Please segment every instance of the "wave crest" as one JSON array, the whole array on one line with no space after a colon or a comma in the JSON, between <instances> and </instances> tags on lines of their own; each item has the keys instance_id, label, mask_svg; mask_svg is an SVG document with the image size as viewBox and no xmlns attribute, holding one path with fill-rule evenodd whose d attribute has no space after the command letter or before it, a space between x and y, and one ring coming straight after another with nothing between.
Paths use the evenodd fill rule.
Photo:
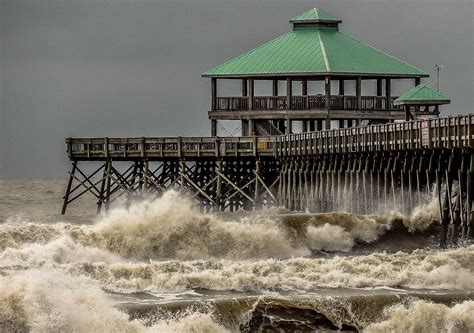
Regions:
<instances>
[{"instance_id":1,"label":"wave crest","mask_svg":"<svg viewBox=\"0 0 474 333\"><path fill-rule=\"evenodd\" d=\"M389 332L417 333L448 332L452 333L459 332L469 332L474 331L474 301L467 301L455 305L451 307L441 304L432 303L427 301L417 300L407 305L401 304L397 304L384 310L386 319L378 323L369 325L364 331L368 333Z\"/></svg>"}]
</instances>

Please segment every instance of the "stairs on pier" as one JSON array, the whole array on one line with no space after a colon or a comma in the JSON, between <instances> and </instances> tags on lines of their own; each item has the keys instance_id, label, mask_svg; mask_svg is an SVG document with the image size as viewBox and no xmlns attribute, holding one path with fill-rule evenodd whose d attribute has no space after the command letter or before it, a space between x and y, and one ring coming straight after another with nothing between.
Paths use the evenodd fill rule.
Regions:
<instances>
[{"instance_id":1,"label":"stairs on pier","mask_svg":"<svg viewBox=\"0 0 474 333\"><path fill-rule=\"evenodd\" d=\"M256 135L259 136L265 136L280 135L284 134L283 132L274 125L271 121L272 120L255 120L255 127Z\"/></svg>"}]
</instances>

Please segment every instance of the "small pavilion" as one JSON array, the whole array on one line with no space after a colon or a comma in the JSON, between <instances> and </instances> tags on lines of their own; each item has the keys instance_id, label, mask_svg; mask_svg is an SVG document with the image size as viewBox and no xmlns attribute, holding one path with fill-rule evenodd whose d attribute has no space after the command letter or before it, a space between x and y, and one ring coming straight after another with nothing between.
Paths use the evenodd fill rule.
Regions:
<instances>
[{"instance_id":1,"label":"small pavilion","mask_svg":"<svg viewBox=\"0 0 474 333\"><path fill-rule=\"evenodd\" d=\"M439 115L439 105L449 104L450 100L449 98L425 84L420 84L398 98L394 100L394 105L404 107L405 111L405 120L409 120L416 119L416 117L420 112Z\"/></svg>"},{"instance_id":2,"label":"small pavilion","mask_svg":"<svg viewBox=\"0 0 474 333\"><path fill-rule=\"evenodd\" d=\"M319 9L315 8L291 19L292 30L237 57L206 71L202 76L211 80L211 99L209 115L211 122L211 135L217 135L217 121L222 120L241 120L242 135L273 135L292 132L293 122L300 121L302 131L328 129L336 123L340 127L349 127L362 124L390 122L405 119L405 112L402 105L396 105L392 102L398 97L392 95L392 80L412 80L414 86L419 86L423 77L429 77L427 73L367 44L345 34L340 31L339 26L342 21L338 18ZM233 96L217 96L218 85L221 80L240 80L241 90ZM255 83L268 85L268 89L271 93L264 96L256 95ZM418 115L433 113L416 107L412 114ZM362 95L370 89L366 85L374 88L373 93ZM319 92L310 87L318 86L322 87ZM348 94L349 89L356 93Z\"/></svg>"}]
</instances>

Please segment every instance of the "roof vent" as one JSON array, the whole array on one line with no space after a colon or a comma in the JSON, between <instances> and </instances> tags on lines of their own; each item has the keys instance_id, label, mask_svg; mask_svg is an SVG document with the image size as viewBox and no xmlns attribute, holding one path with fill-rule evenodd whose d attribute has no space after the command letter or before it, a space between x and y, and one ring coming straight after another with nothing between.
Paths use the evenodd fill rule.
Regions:
<instances>
[{"instance_id":1,"label":"roof vent","mask_svg":"<svg viewBox=\"0 0 474 333\"><path fill-rule=\"evenodd\" d=\"M301 27L325 27L334 28L338 29L338 24L342 22L340 19L317 8L314 8L310 10L301 14L290 19L290 23L292 23L294 28Z\"/></svg>"}]
</instances>

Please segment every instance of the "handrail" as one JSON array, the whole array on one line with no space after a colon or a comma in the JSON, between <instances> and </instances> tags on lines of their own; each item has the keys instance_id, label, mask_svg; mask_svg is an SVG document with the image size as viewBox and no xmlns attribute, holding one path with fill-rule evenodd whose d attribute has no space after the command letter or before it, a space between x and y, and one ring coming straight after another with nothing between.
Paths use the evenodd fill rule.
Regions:
<instances>
[{"instance_id":1,"label":"handrail","mask_svg":"<svg viewBox=\"0 0 474 333\"><path fill-rule=\"evenodd\" d=\"M287 100L285 96L257 96L253 98L253 102L252 109L255 110L278 110L283 109L283 110L287 108Z\"/></svg>"},{"instance_id":2,"label":"handrail","mask_svg":"<svg viewBox=\"0 0 474 333\"><path fill-rule=\"evenodd\" d=\"M206 157L239 156L274 155L274 137L234 137L230 138L214 137L147 137L145 138L67 138L68 154L70 158L122 158L145 157L155 158L166 157L190 157L199 156Z\"/></svg>"},{"instance_id":3,"label":"handrail","mask_svg":"<svg viewBox=\"0 0 474 333\"><path fill-rule=\"evenodd\" d=\"M216 100L216 109L219 110L224 110L228 111L237 110L244 110L248 109L249 103L248 105L249 98L247 97L217 97Z\"/></svg>"},{"instance_id":4,"label":"handrail","mask_svg":"<svg viewBox=\"0 0 474 333\"><path fill-rule=\"evenodd\" d=\"M291 97L290 109L299 110L322 110L326 108L326 99L324 95L298 95ZM251 110L288 110L288 101L286 96L254 96L252 99ZM242 111L249 110L249 102L250 98L247 96L241 96L237 97L216 97L216 111ZM332 95L330 98L330 108L338 110L358 110L359 108L357 97L352 95ZM367 111L382 111L387 110L387 98L383 96L361 96L361 101L360 110ZM394 106L393 101L398 97L391 97L390 110L402 110L402 106Z\"/></svg>"},{"instance_id":5,"label":"handrail","mask_svg":"<svg viewBox=\"0 0 474 333\"><path fill-rule=\"evenodd\" d=\"M474 149L474 114L461 116L424 119L395 123L326 130L306 133L263 137L157 137L135 138L66 138L68 154L71 159L142 158L162 158L211 157L246 156L265 156L286 157L338 153L387 151L423 149Z\"/></svg>"}]
</instances>

